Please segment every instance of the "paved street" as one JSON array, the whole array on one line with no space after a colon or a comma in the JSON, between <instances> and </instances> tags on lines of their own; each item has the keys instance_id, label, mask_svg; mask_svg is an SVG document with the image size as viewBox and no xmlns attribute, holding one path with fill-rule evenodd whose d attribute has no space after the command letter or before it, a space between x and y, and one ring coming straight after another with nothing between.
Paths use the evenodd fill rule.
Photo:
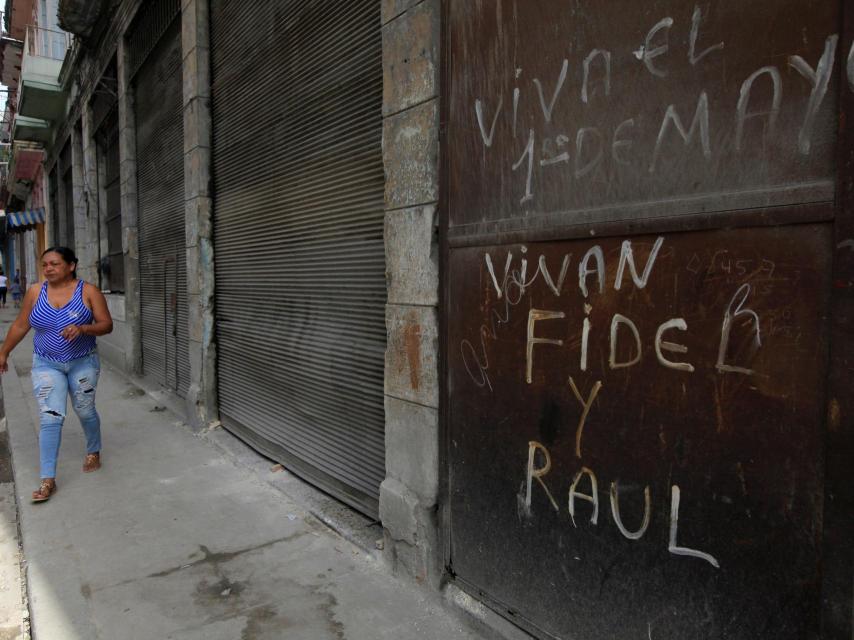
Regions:
<instances>
[{"instance_id":1,"label":"paved street","mask_svg":"<svg viewBox=\"0 0 854 640\"><path fill-rule=\"evenodd\" d=\"M195 434L154 395L148 394L105 365L98 390L98 407L103 421L103 469L83 475L84 438L75 415L66 420L57 477L58 492L45 504L32 504L28 498L38 482L37 421L29 380L31 340L19 345L3 384L27 572L33 635L36 640L225 639L435 639L478 638L454 612L414 587L391 577L378 552L353 545L307 511L317 496L300 481L246 450L223 430ZM0 558L14 556L14 509L7 509L11 492L0 495L4 532ZM5 583L17 578L1 573L0 598L15 594ZM8 308L0 312L3 332L14 316ZM14 596L0 625L14 612ZM364 528L358 517L350 525Z\"/></svg>"}]
</instances>

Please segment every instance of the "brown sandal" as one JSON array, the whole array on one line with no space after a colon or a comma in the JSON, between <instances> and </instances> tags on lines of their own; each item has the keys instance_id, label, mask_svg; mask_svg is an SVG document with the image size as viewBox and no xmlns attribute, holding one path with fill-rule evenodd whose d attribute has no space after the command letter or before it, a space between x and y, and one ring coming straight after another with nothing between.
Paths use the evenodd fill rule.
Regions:
<instances>
[{"instance_id":1,"label":"brown sandal","mask_svg":"<svg viewBox=\"0 0 854 640\"><path fill-rule=\"evenodd\" d=\"M93 472L101 468L100 457L100 452L95 453L87 454L84 460L83 472L88 473Z\"/></svg>"},{"instance_id":2,"label":"brown sandal","mask_svg":"<svg viewBox=\"0 0 854 640\"><path fill-rule=\"evenodd\" d=\"M39 489L33 492L32 497L32 502L43 502L48 500L51 496L51 495L57 491L57 486L55 480L51 479L42 479Z\"/></svg>"}]
</instances>

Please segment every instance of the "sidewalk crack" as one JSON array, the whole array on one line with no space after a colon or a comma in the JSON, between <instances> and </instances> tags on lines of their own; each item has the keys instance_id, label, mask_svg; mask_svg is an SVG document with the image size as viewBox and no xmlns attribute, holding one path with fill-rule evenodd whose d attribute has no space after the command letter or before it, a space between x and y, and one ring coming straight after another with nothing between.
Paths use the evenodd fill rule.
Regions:
<instances>
[{"instance_id":1,"label":"sidewalk crack","mask_svg":"<svg viewBox=\"0 0 854 640\"><path fill-rule=\"evenodd\" d=\"M235 551L227 552L213 552L207 547L203 545L198 545L203 557L175 567L146 575L141 578L134 578L122 581L118 583L90 590L91 593L123 586L145 579L167 577L178 572L204 564L211 564L215 571L219 572L219 566L241 555L270 547L279 543L292 541L307 535L309 531L299 531L294 534Z\"/></svg>"}]
</instances>

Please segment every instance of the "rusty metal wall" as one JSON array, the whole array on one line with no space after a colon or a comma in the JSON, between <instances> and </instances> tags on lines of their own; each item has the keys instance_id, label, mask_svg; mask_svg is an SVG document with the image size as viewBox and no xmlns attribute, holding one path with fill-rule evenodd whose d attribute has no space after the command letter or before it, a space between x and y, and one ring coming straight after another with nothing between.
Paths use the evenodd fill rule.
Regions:
<instances>
[{"instance_id":1,"label":"rusty metal wall","mask_svg":"<svg viewBox=\"0 0 854 640\"><path fill-rule=\"evenodd\" d=\"M461 578L555 637L641 637L652 625L655 638L804 637L817 626L823 465L821 424L829 261L829 225L661 235L623 238L462 249L453 252L448 355L452 410L450 548L454 571ZM631 248L641 284L636 284L626 261L624 245ZM596 256L603 258L601 286ZM492 278L489 263L501 268Z\"/></svg>"},{"instance_id":2,"label":"rusty metal wall","mask_svg":"<svg viewBox=\"0 0 854 640\"><path fill-rule=\"evenodd\" d=\"M848 54L837 72L842 88L839 97L839 130L837 164L837 201L838 215L835 221L834 238L833 297L830 318L831 353L828 375L825 506L823 516L823 544L826 551L822 574L823 585L822 632L827 638L850 638L852 634L853 585L851 577L854 572L854 548L851 533L854 528L854 483L851 479L852 461L854 457L854 395L851 390L854 373L854 120L851 116L854 111L854 6L849 2L843 8L841 51Z\"/></svg>"},{"instance_id":3,"label":"rusty metal wall","mask_svg":"<svg viewBox=\"0 0 854 640\"><path fill-rule=\"evenodd\" d=\"M458 583L537 636L552 638L809 638L850 636L850 586L822 577L828 559L850 571L850 544L830 548L845 526L838 514L830 537L823 526L829 479L835 487L851 472L825 466L826 408L833 247L838 228L837 173L839 98L849 88L844 71L849 52L839 2L609 3L606 8L550 2L446 2L444 105L444 372L442 404L446 465L444 527L447 571Z\"/></svg>"},{"instance_id":4,"label":"rusty metal wall","mask_svg":"<svg viewBox=\"0 0 854 640\"><path fill-rule=\"evenodd\" d=\"M783 2L697 4L670 0L651 3L611 2L605 11L598 5L566 7L563 3L540 0L531 2L449 3L448 58L450 81L448 134L454 168L449 178L454 201L449 224L452 244L479 235L520 230L557 230L570 225L645 219L831 200L834 192L835 108L839 2Z\"/></svg>"}]
</instances>

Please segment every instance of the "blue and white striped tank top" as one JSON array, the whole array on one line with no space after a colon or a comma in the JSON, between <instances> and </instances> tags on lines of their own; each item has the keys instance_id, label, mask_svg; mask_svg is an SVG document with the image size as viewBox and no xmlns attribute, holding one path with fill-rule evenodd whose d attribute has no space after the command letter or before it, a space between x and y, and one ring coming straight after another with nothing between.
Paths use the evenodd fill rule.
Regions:
<instances>
[{"instance_id":1,"label":"blue and white striped tank top","mask_svg":"<svg viewBox=\"0 0 854 640\"><path fill-rule=\"evenodd\" d=\"M92 313L85 305L83 299L84 282L80 280L70 301L59 309L52 307L48 300L47 281L42 285L41 292L29 316L31 327L35 330L34 341L34 354L58 362L67 362L86 356L95 349L96 343L95 336L81 335L69 342L62 337L61 331L70 324L80 325L91 324L94 318Z\"/></svg>"}]
</instances>

